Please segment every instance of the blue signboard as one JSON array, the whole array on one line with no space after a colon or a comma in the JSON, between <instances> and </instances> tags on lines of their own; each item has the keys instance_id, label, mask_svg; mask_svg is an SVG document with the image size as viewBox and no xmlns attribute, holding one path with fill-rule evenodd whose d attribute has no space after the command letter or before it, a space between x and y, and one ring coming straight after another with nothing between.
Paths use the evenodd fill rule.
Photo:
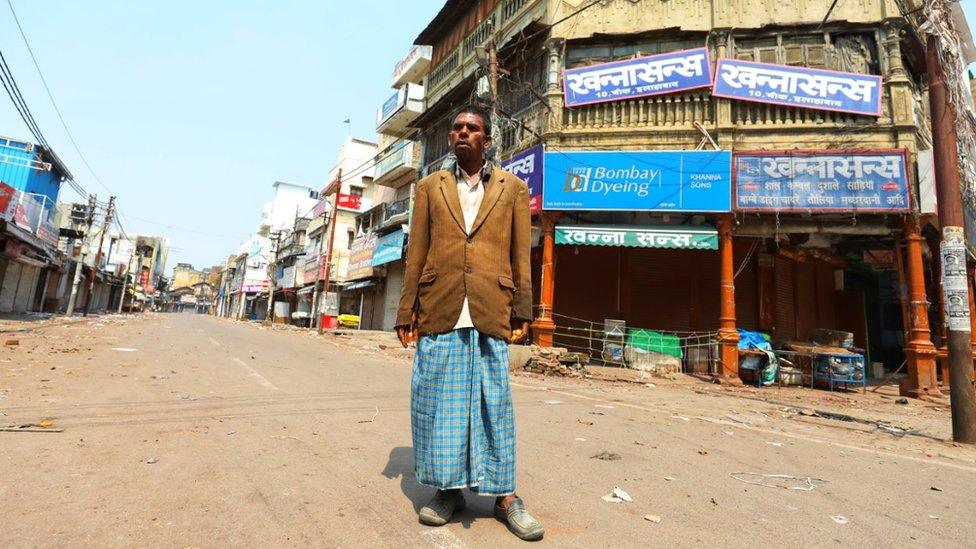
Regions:
<instances>
[{"instance_id":1,"label":"blue signboard","mask_svg":"<svg viewBox=\"0 0 976 549\"><path fill-rule=\"evenodd\" d=\"M545 156L545 184L543 188L543 210L561 210L709 212L731 212L731 151L546 151Z\"/></svg>"},{"instance_id":2,"label":"blue signboard","mask_svg":"<svg viewBox=\"0 0 976 549\"><path fill-rule=\"evenodd\" d=\"M564 82L565 105L569 107L594 103L614 101L666 93L670 93L711 86L712 78L707 48L700 48L564 70Z\"/></svg>"},{"instance_id":3,"label":"blue signboard","mask_svg":"<svg viewBox=\"0 0 976 549\"><path fill-rule=\"evenodd\" d=\"M745 211L890 212L905 212L910 206L909 181L906 170L906 157L904 151L808 152L784 152L737 153L734 158L736 193L736 209Z\"/></svg>"},{"instance_id":4,"label":"blue signboard","mask_svg":"<svg viewBox=\"0 0 976 549\"><path fill-rule=\"evenodd\" d=\"M770 64L723 58L718 61L714 86L712 92L714 96L797 107L875 116L881 115L882 76L877 76Z\"/></svg>"},{"instance_id":5,"label":"blue signboard","mask_svg":"<svg viewBox=\"0 0 976 549\"><path fill-rule=\"evenodd\" d=\"M404 233L402 229L383 236L378 239L376 248L373 254L372 266L375 267L401 259L404 245Z\"/></svg>"},{"instance_id":6,"label":"blue signboard","mask_svg":"<svg viewBox=\"0 0 976 549\"><path fill-rule=\"evenodd\" d=\"M394 114L399 106L400 90L398 90L386 101L385 101L381 108L380 115L380 123L387 120L391 116Z\"/></svg>"},{"instance_id":7,"label":"blue signboard","mask_svg":"<svg viewBox=\"0 0 976 549\"><path fill-rule=\"evenodd\" d=\"M501 163L501 168L514 174L527 183L530 197L530 209L533 214L538 213L542 206L542 192L544 173L544 147L540 144L515 155Z\"/></svg>"}]
</instances>

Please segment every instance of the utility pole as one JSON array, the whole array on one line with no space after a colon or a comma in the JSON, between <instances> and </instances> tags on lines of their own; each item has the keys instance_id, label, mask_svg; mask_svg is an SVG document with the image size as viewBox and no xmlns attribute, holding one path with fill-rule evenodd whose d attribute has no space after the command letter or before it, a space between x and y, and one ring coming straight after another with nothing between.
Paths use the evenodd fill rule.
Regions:
<instances>
[{"instance_id":1,"label":"utility pole","mask_svg":"<svg viewBox=\"0 0 976 549\"><path fill-rule=\"evenodd\" d=\"M322 228L322 232L319 238L318 245L318 249L316 259L316 273L315 284L313 287L313 298L309 328L317 328L320 322L320 317L317 313L320 299L318 286L321 278L323 244L325 240L325 229L328 218L328 211L324 209L321 215L323 221Z\"/></svg>"},{"instance_id":2,"label":"utility pole","mask_svg":"<svg viewBox=\"0 0 976 549\"><path fill-rule=\"evenodd\" d=\"M82 240L78 261L76 262L71 291L65 315L69 317L73 315L78 291L80 285L81 271L84 261L86 241L94 221L94 215L96 203L96 196L90 195L88 199L86 220L85 218L86 228Z\"/></svg>"},{"instance_id":3,"label":"utility pole","mask_svg":"<svg viewBox=\"0 0 976 549\"><path fill-rule=\"evenodd\" d=\"M945 314L948 331L947 345L950 374L950 393L953 437L956 442L976 444L976 389L974 379L965 241L956 129L956 115L946 90L946 74L940 58L941 40L936 34L929 34L926 47L933 140L935 178L937 191L939 220L942 231L941 249L942 282Z\"/></svg>"},{"instance_id":4,"label":"utility pole","mask_svg":"<svg viewBox=\"0 0 976 549\"><path fill-rule=\"evenodd\" d=\"M92 301L97 271L101 259L102 251L105 235L111 224L114 212L114 206L115 196L110 196L103 223L100 233L98 249L92 266L90 271L90 275L88 297L84 305L83 312L83 316L87 317L91 301Z\"/></svg>"},{"instance_id":5,"label":"utility pole","mask_svg":"<svg viewBox=\"0 0 976 549\"><path fill-rule=\"evenodd\" d=\"M488 76L490 95L490 100L492 128L489 128L491 137L496 137L496 132L494 131L497 126L497 117L498 111L497 107L498 99L498 91L499 73L508 71L500 70L497 57L497 49L496 38L493 33L486 43L485 47L488 58Z\"/></svg>"},{"instance_id":6,"label":"utility pole","mask_svg":"<svg viewBox=\"0 0 976 549\"><path fill-rule=\"evenodd\" d=\"M335 187L334 192L332 213L330 227L328 244L324 286L323 289L327 294L330 286L330 277L333 260L334 242L338 210L338 197L341 192L342 176L342 169L340 166L336 179L334 183ZM318 326L318 333L323 334L323 328L320 314L320 318Z\"/></svg>"},{"instance_id":7,"label":"utility pole","mask_svg":"<svg viewBox=\"0 0 976 549\"><path fill-rule=\"evenodd\" d=\"M272 238L272 259L270 263L269 274L270 282L268 296L268 307L264 324L273 324L273 308L276 279L277 255L279 248L279 244L281 237L281 231L274 231Z\"/></svg>"},{"instance_id":8,"label":"utility pole","mask_svg":"<svg viewBox=\"0 0 976 549\"><path fill-rule=\"evenodd\" d=\"M245 287L247 266L247 262L249 258L249 255L246 251L244 254L242 267L240 293L240 302L237 315L237 320L243 320L246 307L246 296Z\"/></svg>"}]
</instances>

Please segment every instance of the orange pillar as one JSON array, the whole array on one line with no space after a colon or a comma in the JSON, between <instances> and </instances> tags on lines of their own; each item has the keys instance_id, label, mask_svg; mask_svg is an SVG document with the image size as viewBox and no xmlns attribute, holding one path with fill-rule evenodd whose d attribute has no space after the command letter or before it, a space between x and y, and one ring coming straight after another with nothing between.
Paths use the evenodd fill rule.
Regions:
<instances>
[{"instance_id":1,"label":"orange pillar","mask_svg":"<svg viewBox=\"0 0 976 549\"><path fill-rule=\"evenodd\" d=\"M906 345L905 352L907 359L908 377L900 383L900 393L904 396L941 395L937 384L936 373L935 348L931 341L928 316L928 304L924 279L920 230L917 221L911 217L907 217L904 224L904 238L906 242L906 257L910 304L910 339Z\"/></svg>"},{"instance_id":2,"label":"orange pillar","mask_svg":"<svg viewBox=\"0 0 976 549\"><path fill-rule=\"evenodd\" d=\"M544 347L552 347L555 324L553 317L554 287L554 237L555 225L561 213L547 211L540 214L543 236L543 247L540 292L540 300L537 317L532 324L533 342L537 345Z\"/></svg>"},{"instance_id":3,"label":"orange pillar","mask_svg":"<svg viewBox=\"0 0 976 549\"><path fill-rule=\"evenodd\" d=\"M739 336L736 327L734 277L733 236L733 219L729 214L718 218L721 286L720 328L718 332L718 339L721 351L720 377L738 380L738 346Z\"/></svg>"}]
</instances>

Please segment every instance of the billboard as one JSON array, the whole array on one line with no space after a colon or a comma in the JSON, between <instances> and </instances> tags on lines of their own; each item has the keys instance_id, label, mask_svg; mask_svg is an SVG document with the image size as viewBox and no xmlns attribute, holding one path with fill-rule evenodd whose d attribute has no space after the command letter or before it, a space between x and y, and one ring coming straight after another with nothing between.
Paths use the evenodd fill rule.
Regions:
<instances>
[{"instance_id":1,"label":"billboard","mask_svg":"<svg viewBox=\"0 0 976 549\"><path fill-rule=\"evenodd\" d=\"M543 209L559 210L697 212L731 212L731 151L546 151L545 156L545 184L543 188Z\"/></svg>"},{"instance_id":2,"label":"billboard","mask_svg":"<svg viewBox=\"0 0 976 549\"><path fill-rule=\"evenodd\" d=\"M531 213L535 214L542 210L542 192L544 173L544 147L540 144L515 155L500 164L501 168L512 173L527 183L529 191Z\"/></svg>"},{"instance_id":3,"label":"billboard","mask_svg":"<svg viewBox=\"0 0 976 549\"><path fill-rule=\"evenodd\" d=\"M373 256L376 249L378 237L374 232L370 234L358 237L354 240L350 249L350 256L345 280L354 280L373 276Z\"/></svg>"},{"instance_id":4,"label":"billboard","mask_svg":"<svg viewBox=\"0 0 976 549\"><path fill-rule=\"evenodd\" d=\"M563 77L565 103L567 107L622 100L667 93L672 93L710 86L713 82L707 48L693 49L564 70Z\"/></svg>"},{"instance_id":5,"label":"billboard","mask_svg":"<svg viewBox=\"0 0 976 549\"><path fill-rule=\"evenodd\" d=\"M714 96L795 107L833 111L872 116L881 116L882 76L877 76L746 61L724 58L718 61L715 80L712 92Z\"/></svg>"},{"instance_id":6,"label":"billboard","mask_svg":"<svg viewBox=\"0 0 976 549\"><path fill-rule=\"evenodd\" d=\"M906 153L898 150L864 151L796 151L735 153L734 161L736 209L741 211L900 212L908 211L911 205Z\"/></svg>"},{"instance_id":7,"label":"billboard","mask_svg":"<svg viewBox=\"0 0 976 549\"><path fill-rule=\"evenodd\" d=\"M383 265L401 259L405 240L405 234L402 229L398 230L383 236L378 239L375 250L373 254L372 263L374 267Z\"/></svg>"}]
</instances>

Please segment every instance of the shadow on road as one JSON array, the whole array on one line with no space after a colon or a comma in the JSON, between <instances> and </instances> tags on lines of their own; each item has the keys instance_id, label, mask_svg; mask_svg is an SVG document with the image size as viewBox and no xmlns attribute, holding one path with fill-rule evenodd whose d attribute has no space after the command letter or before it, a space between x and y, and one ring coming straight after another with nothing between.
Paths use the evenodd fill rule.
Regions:
<instances>
[{"instance_id":1,"label":"shadow on road","mask_svg":"<svg viewBox=\"0 0 976 549\"><path fill-rule=\"evenodd\" d=\"M413 451L411 447L396 447L391 450L388 462L382 473L386 478L393 479L400 478L401 491L410 500L413 505L415 513L419 513L420 509L428 502L433 495L434 489L417 484L414 469ZM466 490L467 508L455 516L452 522L459 522L466 529L470 528L472 523L479 518L492 520L492 507L495 497L481 497Z\"/></svg>"}]
</instances>

